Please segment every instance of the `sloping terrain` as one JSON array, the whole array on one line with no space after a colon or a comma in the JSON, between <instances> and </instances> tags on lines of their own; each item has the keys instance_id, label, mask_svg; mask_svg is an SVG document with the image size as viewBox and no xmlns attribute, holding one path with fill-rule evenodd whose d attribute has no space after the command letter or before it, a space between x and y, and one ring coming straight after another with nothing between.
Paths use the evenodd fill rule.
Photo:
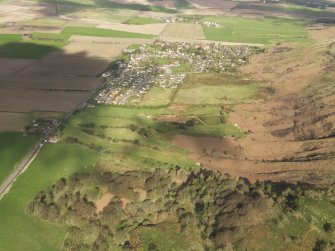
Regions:
<instances>
[{"instance_id":1,"label":"sloping terrain","mask_svg":"<svg viewBox=\"0 0 335 251\"><path fill-rule=\"evenodd\" d=\"M299 247L304 250L317 250L319 244L330 248L334 247L333 238L334 208L331 209L331 200L334 193L334 186L321 190L314 190L301 184L293 189L285 188L285 184L263 183L251 184L241 179L233 179L228 176L206 170L188 171L184 169L157 169L153 172L131 171L123 173L104 172L78 173L67 179L62 178L53 185L38 193L27 207L27 211L45 220L68 225L67 235L60 250L246 250L295 250ZM283 231L283 226L290 231ZM265 235L272 240L264 239ZM323 208L330 209L323 212Z\"/></svg>"},{"instance_id":2,"label":"sloping terrain","mask_svg":"<svg viewBox=\"0 0 335 251\"><path fill-rule=\"evenodd\" d=\"M252 63L243 70L255 78L269 83L265 89L266 94L255 104L248 104L240 105L231 116L232 122L238 124L244 131L248 131L249 135L239 143L245 148L245 157L249 163L245 166L250 166L249 173L256 169L258 174L269 173L270 177L265 175L262 179L273 178L278 171L278 166L282 167L281 171L285 173L280 175L280 179L290 178L294 180L305 179L302 174L299 178L294 172L334 172L335 142L334 135L335 131L334 122L335 122L334 109L335 101L334 96L335 92L334 85L335 78L334 71L334 65L333 42L325 41L312 46L295 47L294 45L277 47L269 50L266 54L256 57Z\"/></svg>"}]
</instances>

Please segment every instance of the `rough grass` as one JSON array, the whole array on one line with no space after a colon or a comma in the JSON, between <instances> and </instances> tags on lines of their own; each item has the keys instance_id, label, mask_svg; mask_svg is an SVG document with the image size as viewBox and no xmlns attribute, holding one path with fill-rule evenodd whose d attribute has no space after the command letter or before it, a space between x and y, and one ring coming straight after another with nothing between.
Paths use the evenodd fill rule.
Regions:
<instances>
[{"instance_id":1,"label":"rough grass","mask_svg":"<svg viewBox=\"0 0 335 251\"><path fill-rule=\"evenodd\" d=\"M90 27L74 27L68 26L70 27L65 27L62 32L62 34L76 35L85 36L107 37L131 38L148 38L148 39L153 37L152 35L136 33L106 29Z\"/></svg>"},{"instance_id":2,"label":"rough grass","mask_svg":"<svg viewBox=\"0 0 335 251\"><path fill-rule=\"evenodd\" d=\"M165 89L158 86L153 86L143 98L141 101L135 101L134 104L137 104L147 106L157 106L168 105L171 101L176 90L175 89L165 88Z\"/></svg>"},{"instance_id":3,"label":"rough grass","mask_svg":"<svg viewBox=\"0 0 335 251\"><path fill-rule=\"evenodd\" d=\"M204 18L204 21L217 22L221 24L222 26L218 28L203 26L206 39L212 40L234 42L269 44L280 42L301 42L308 41L308 35L304 28L304 27L308 22L287 19L267 17L263 19L256 19L237 17L219 16L209 16Z\"/></svg>"},{"instance_id":4,"label":"rough grass","mask_svg":"<svg viewBox=\"0 0 335 251\"><path fill-rule=\"evenodd\" d=\"M335 232L333 231L329 233L325 232L322 226L327 222L334 226L335 222L335 210L332 201L321 198L319 199L305 198L297 212L288 214L283 216L282 221L278 222L268 222L268 226L274 234L270 243L268 239L263 239L264 245L273 247L273 250L278 250L279 247L283 247L283 239L292 238L301 240L300 250L308 250L317 238L323 239L331 242L335 237ZM289 250L294 250L297 248L296 243L285 242L284 246Z\"/></svg>"},{"instance_id":5,"label":"rough grass","mask_svg":"<svg viewBox=\"0 0 335 251\"><path fill-rule=\"evenodd\" d=\"M38 137L32 136L24 136L19 132L12 132L8 133L0 133L0 184L5 180L12 171L18 162L24 158L24 157L29 151L38 141Z\"/></svg>"},{"instance_id":6,"label":"rough grass","mask_svg":"<svg viewBox=\"0 0 335 251\"><path fill-rule=\"evenodd\" d=\"M195 104L200 105L211 104L235 104L252 97L260 86L259 84L252 84L248 85L244 85L240 86L236 85L211 86L207 85L197 85L193 87L189 88L181 88L176 95L173 103L178 104L189 104L187 105Z\"/></svg>"},{"instance_id":7,"label":"rough grass","mask_svg":"<svg viewBox=\"0 0 335 251\"><path fill-rule=\"evenodd\" d=\"M0 221L0 250L15 251L24 251L28 250L41 251L58 251L65 237L66 226L44 222L37 218L25 212L26 206L38 192L63 177L67 177L75 172L85 170L91 166L97 159L97 155L91 151L75 145L70 145L58 144L56 145L46 145L26 172L21 175L16 181L8 194L6 194L0 202L0 210L1 214Z\"/></svg>"},{"instance_id":8,"label":"rough grass","mask_svg":"<svg viewBox=\"0 0 335 251\"><path fill-rule=\"evenodd\" d=\"M126 24L139 25L150 24L161 23L160 20L148 17L136 17L132 18L122 23Z\"/></svg>"}]
</instances>

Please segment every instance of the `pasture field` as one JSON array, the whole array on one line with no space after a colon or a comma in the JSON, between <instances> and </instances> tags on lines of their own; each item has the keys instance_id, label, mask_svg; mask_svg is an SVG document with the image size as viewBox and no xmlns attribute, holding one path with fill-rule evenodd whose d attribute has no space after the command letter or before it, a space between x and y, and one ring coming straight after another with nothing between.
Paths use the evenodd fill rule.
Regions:
<instances>
[{"instance_id":1,"label":"pasture field","mask_svg":"<svg viewBox=\"0 0 335 251\"><path fill-rule=\"evenodd\" d=\"M130 38L152 38L152 36L147 34L134 33L130 32L120 31L116 30L106 29L91 27L74 27L68 26L63 29L62 34L76 35L85 36L107 37L111 37Z\"/></svg>"},{"instance_id":2,"label":"pasture field","mask_svg":"<svg viewBox=\"0 0 335 251\"><path fill-rule=\"evenodd\" d=\"M87 109L78 113L70 119L69 123L64 130L59 132L60 137L65 141L69 138L76 138L82 145L92 148L101 152L108 152L114 158L119 160L121 156L124 163L136 163L139 168L148 168L158 165L167 166L171 165L188 166L192 166L193 162L186 156L186 152L181 150L170 144L166 137L159 132L159 130L169 130L168 126L155 121L153 117L164 113L164 109L156 109L144 108L136 109L135 107L127 108L108 106L99 106Z\"/></svg>"},{"instance_id":3,"label":"pasture field","mask_svg":"<svg viewBox=\"0 0 335 251\"><path fill-rule=\"evenodd\" d=\"M153 86L143 98L141 101L135 100L131 104L136 104L140 103L141 105L148 106L157 106L168 105L171 101L176 90L175 89L165 88L165 89L158 86Z\"/></svg>"},{"instance_id":4,"label":"pasture field","mask_svg":"<svg viewBox=\"0 0 335 251\"><path fill-rule=\"evenodd\" d=\"M177 23L173 23L175 24L168 24L161 34L160 36L163 37L172 37L182 39L205 39L205 37L202 26L197 24Z\"/></svg>"},{"instance_id":5,"label":"pasture field","mask_svg":"<svg viewBox=\"0 0 335 251\"><path fill-rule=\"evenodd\" d=\"M157 19L156 19L148 17L137 17L139 16L132 18L122 23L126 24L139 25L149 24L162 23Z\"/></svg>"},{"instance_id":6,"label":"pasture field","mask_svg":"<svg viewBox=\"0 0 335 251\"><path fill-rule=\"evenodd\" d=\"M96 153L82 147L75 145L54 144L56 145L48 145L44 146L37 158L36 158L27 171L22 174L16 181L10 191L0 201L0 210L1 214L0 221L0 250L13 250L14 246L16 251L35 250L46 251L44 250L54 251L59 250L66 233L66 226L45 222L31 215L26 212L26 206L38 192L53 183L60 178L69 176L76 172L80 171L89 170L97 160Z\"/></svg>"},{"instance_id":7,"label":"pasture field","mask_svg":"<svg viewBox=\"0 0 335 251\"><path fill-rule=\"evenodd\" d=\"M220 16L207 16L202 20L209 22L217 22L222 26L218 28L203 26L204 32L206 39L211 40L233 42L258 43L261 44L272 44L278 42L304 42L309 41L308 32L303 28L309 21L302 21L280 18L267 17L263 19L255 19L238 17Z\"/></svg>"},{"instance_id":8,"label":"pasture field","mask_svg":"<svg viewBox=\"0 0 335 251\"><path fill-rule=\"evenodd\" d=\"M0 166L0 184L5 180L19 161L23 159L28 152L38 141L38 137L32 136L23 136L21 132L7 132L5 133L0 133L0 157L1 161Z\"/></svg>"},{"instance_id":9,"label":"pasture field","mask_svg":"<svg viewBox=\"0 0 335 251\"><path fill-rule=\"evenodd\" d=\"M218 104L236 104L244 100L250 99L255 94L257 90L260 86L259 84L252 84L250 85L244 85L240 86L232 85L214 86L208 85L197 85L193 87L189 88L181 88L178 92L173 102L175 104L196 104L201 105Z\"/></svg>"},{"instance_id":10,"label":"pasture field","mask_svg":"<svg viewBox=\"0 0 335 251\"><path fill-rule=\"evenodd\" d=\"M42 33L33 33L32 38L28 40L24 40L21 35L12 35L0 34L0 57L7 58L13 58L34 59L38 59L51 52L64 47L67 43L67 41L70 36L66 34Z\"/></svg>"}]
</instances>

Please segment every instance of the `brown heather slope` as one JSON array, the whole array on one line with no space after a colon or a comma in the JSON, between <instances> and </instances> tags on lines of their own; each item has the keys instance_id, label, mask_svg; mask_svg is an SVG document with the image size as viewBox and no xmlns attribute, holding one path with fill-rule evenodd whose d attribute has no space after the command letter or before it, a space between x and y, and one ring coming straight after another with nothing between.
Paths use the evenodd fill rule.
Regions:
<instances>
[{"instance_id":1,"label":"brown heather slope","mask_svg":"<svg viewBox=\"0 0 335 251\"><path fill-rule=\"evenodd\" d=\"M316 183L320 185L335 181L333 177L335 173L335 43L328 38L321 36L323 40L307 45L286 44L270 49L264 54L255 56L250 64L244 67L242 71L254 79L267 83L257 102L241 104L235 107L230 116L231 123L238 125L243 131L249 132L246 137L238 141L233 141L241 151L238 157L228 151L223 156L214 151L205 153L194 148L188 148L193 159L209 169L218 170L238 176L245 177L253 181L258 179L263 180Z\"/></svg>"},{"instance_id":2,"label":"brown heather slope","mask_svg":"<svg viewBox=\"0 0 335 251\"><path fill-rule=\"evenodd\" d=\"M269 50L266 54L255 57L251 64L244 68L245 72L260 80L266 81L268 85L266 89L273 94L265 100L260 100L255 104L243 104L236 108L236 112L231 115L232 122L238 124L243 130L251 132L247 137L240 142L245 151L247 162L241 165L243 171L252 173L253 178L278 180L303 181L314 182L316 178L311 180L311 176L319 176L323 173L335 172L335 65L334 42L327 41L320 41L312 46L308 45L301 47L292 45L279 47Z\"/></svg>"}]
</instances>

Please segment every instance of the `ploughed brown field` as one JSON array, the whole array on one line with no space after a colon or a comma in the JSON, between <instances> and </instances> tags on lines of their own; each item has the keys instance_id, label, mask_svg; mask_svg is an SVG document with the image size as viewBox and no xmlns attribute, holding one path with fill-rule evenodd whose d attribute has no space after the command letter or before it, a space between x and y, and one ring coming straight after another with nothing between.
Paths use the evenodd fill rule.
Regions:
<instances>
[{"instance_id":1,"label":"ploughed brown field","mask_svg":"<svg viewBox=\"0 0 335 251\"><path fill-rule=\"evenodd\" d=\"M15 123L17 129L22 129L27 121L27 116L19 113L27 113L35 111L68 112L75 108L81 102L102 83L103 79L98 77L116 57L129 45L135 43L148 43L152 40L90 37L73 36L70 43L62 49L49 54L39 60L15 59L0 59L1 66L0 73L0 121L0 130L8 130L10 123Z\"/></svg>"}]
</instances>

